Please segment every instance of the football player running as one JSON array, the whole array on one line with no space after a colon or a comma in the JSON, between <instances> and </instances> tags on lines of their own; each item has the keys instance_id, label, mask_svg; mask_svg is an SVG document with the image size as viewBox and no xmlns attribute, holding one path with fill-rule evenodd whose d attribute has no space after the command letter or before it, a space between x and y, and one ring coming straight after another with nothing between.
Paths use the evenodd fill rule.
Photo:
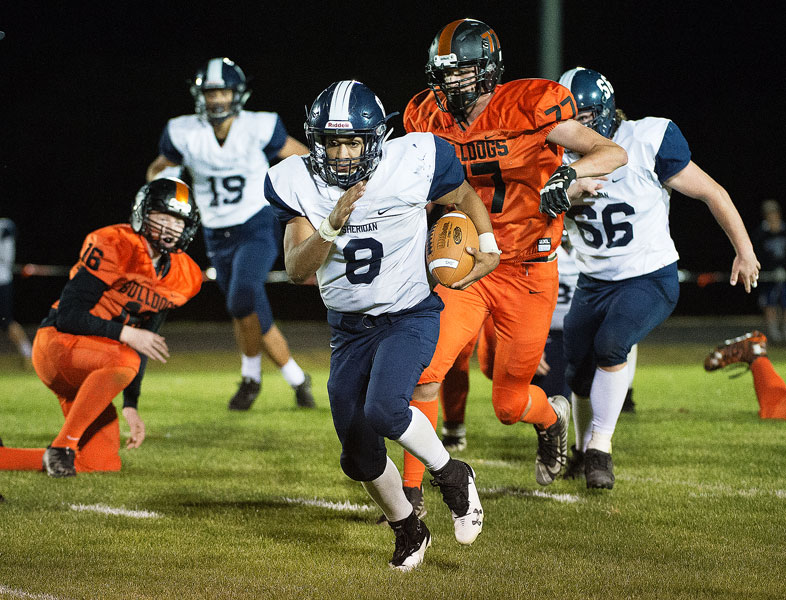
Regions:
<instances>
[{"instance_id":1,"label":"football player running","mask_svg":"<svg viewBox=\"0 0 786 600\"><path fill-rule=\"evenodd\" d=\"M261 386L261 355L263 351L276 365L295 392L297 406L309 408L314 406L310 380L291 355L287 341L275 323L265 289L265 281L280 251L280 230L264 197L263 188L265 175L272 159L307 153L307 148L288 134L277 113L244 111L243 107L250 94L243 71L228 58L213 58L197 71L190 90L195 102L195 114L173 118L167 124L159 141L159 155L148 168L147 177L150 181L166 169L183 166L192 182L195 196L202 218L207 254L216 272L216 281L224 294L241 354L241 383L228 405L229 410L248 410L259 394Z\"/></svg>"},{"instance_id":2,"label":"football player running","mask_svg":"<svg viewBox=\"0 0 786 600\"><path fill-rule=\"evenodd\" d=\"M121 469L119 424L112 398L124 391L123 415L131 431L126 448L138 448L145 438L145 426L137 411L137 403L147 358L164 362L170 356L165 339L157 333L170 309L184 304L200 290L202 279L201 269L185 252L199 225L199 215L189 187L177 178L159 178L140 188L133 205L130 223L104 227L88 235L58 301L54 303L34 337L32 359L34 368L42 382L56 394L66 420L60 431L47 449L23 449L0 447L0 470L46 470L51 477L72 477L78 472L117 471Z\"/></svg>"},{"instance_id":3,"label":"football player running","mask_svg":"<svg viewBox=\"0 0 786 600\"><path fill-rule=\"evenodd\" d=\"M468 290L436 288L445 305L437 350L416 389L413 401L436 422L438 388L460 352L477 333L488 316L493 317L496 339L492 401L497 418L504 424L532 423L539 435L534 477L539 484L548 485L555 479L566 460L570 403L560 395L548 398L541 388L531 384L543 352L559 290L556 250L561 240L568 185L577 177L607 174L627 162L624 149L574 121L575 103L569 91L554 82L540 79L520 79L502 85L503 62L499 39L489 25L473 19L461 19L446 25L431 42L426 69L428 87L408 103L404 118L406 131L429 131L451 143L467 174L467 178L485 204L502 253L500 267ZM564 147L580 152L584 156L569 167L560 165Z\"/></svg>"},{"instance_id":4,"label":"football player running","mask_svg":"<svg viewBox=\"0 0 786 600\"><path fill-rule=\"evenodd\" d=\"M316 274L321 296L328 310L332 347L328 392L335 428L342 445L341 466L346 476L361 483L386 516L395 533L395 550L389 565L404 572L419 565L431 540L430 532L414 511L403 491L399 471L386 453L385 438L393 440L419 458L431 472L453 517L456 540L462 544L471 544L481 531L484 517L476 488L474 470L466 463L450 458L426 416L408 404L417 381L432 356L439 333L442 302L430 288L425 263L427 228L427 203L453 204L470 217L479 233L479 249L466 250L477 258L471 273L453 285L463 289L492 271L499 262L497 245L483 204L467 182L451 145L430 134L411 134L388 142L388 119L381 102L369 88L357 81L334 82L317 97L307 115L306 132L310 156L288 158L269 170L264 192L285 226L284 247L286 269L293 281L300 282Z\"/></svg>"},{"instance_id":5,"label":"football player running","mask_svg":"<svg viewBox=\"0 0 786 600\"><path fill-rule=\"evenodd\" d=\"M729 284L742 283L747 293L756 285L760 266L743 223L726 190L692 162L688 144L678 127L669 119L652 117L628 121L616 107L612 84L597 71L580 67L563 72L559 82L571 91L577 104L577 122L624 147L630 160L606 178L579 180L569 192L575 204L566 215L565 223L571 243L576 251L580 275L573 301L564 323L564 341L567 360L567 379L571 388L577 439L580 443L570 463L583 461L587 487L611 489L614 484L611 441L628 387L627 358L630 349L672 313L678 298L677 250L670 236L668 218L671 190L705 202L733 245L735 253ZM581 152L565 154L565 164L574 165L581 160Z\"/></svg>"}]
</instances>

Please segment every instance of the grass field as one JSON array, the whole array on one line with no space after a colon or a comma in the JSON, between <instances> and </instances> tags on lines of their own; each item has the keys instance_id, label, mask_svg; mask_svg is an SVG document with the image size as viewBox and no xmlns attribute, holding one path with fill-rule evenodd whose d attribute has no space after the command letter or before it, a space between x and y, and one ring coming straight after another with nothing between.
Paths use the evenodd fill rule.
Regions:
<instances>
[{"instance_id":1,"label":"grass field","mask_svg":"<svg viewBox=\"0 0 786 600\"><path fill-rule=\"evenodd\" d=\"M504 426L497 422L490 405L490 383L473 370L468 419L468 449L458 455L474 465L487 520L483 532L472 547L460 547L453 538L452 523L436 489L425 490L433 544L421 569L404 575L386 567L394 546L390 529L373 524L378 514L360 486L343 476L326 396L327 356L318 350L299 357L313 376L318 410L296 410L290 391L279 375L266 366L263 396L248 414L228 413L225 403L238 382L234 352L179 354L167 366L152 365L145 382L140 412L148 427L148 439L138 451L122 451L124 469L118 474L84 474L69 480L51 480L40 472L0 473L0 581L0 598L93 599L281 598L392 599L527 598L778 599L786 598L786 422L759 421L750 373L732 380L723 373L705 374L701 367L705 345L654 345L642 344L635 384L636 414L623 414L615 437L616 487L611 491L588 491L581 482L559 480L545 489L536 484L533 472L536 438L531 426ZM15 370L8 355L0 363L0 435L7 446L41 447L50 442L62 421L56 401L33 374ZM778 369L786 374L786 353L770 352ZM392 458L401 465L399 446L388 443Z\"/></svg>"}]
</instances>

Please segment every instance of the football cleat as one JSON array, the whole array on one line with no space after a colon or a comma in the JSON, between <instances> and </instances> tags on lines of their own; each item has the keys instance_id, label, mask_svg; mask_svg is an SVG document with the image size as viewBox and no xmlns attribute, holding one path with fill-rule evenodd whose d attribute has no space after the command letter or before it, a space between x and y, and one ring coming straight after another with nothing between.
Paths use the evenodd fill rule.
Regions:
<instances>
[{"instance_id":1,"label":"football cleat","mask_svg":"<svg viewBox=\"0 0 786 600\"><path fill-rule=\"evenodd\" d=\"M562 478L571 480L576 479L584 478L585 462L585 457L584 452L577 450L576 446L572 444L570 451L565 470L562 475Z\"/></svg>"},{"instance_id":2,"label":"football cleat","mask_svg":"<svg viewBox=\"0 0 786 600\"><path fill-rule=\"evenodd\" d=\"M596 449L588 449L585 453L585 475L587 488L612 489L615 481L613 470L613 461L610 453L606 453Z\"/></svg>"},{"instance_id":3,"label":"football cleat","mask_svg":"<svg viewBox=\"0 0 786 600\"><path fill-rule=\"evenodd\" d=\"M415 515L421 519L426 516L427 512L423 495L422 487L410 487L404 486L403 488L404 494L412 506ZM377 519L376 524L383 524L388 522L386 516L383 514Z\"/></svg>"},{"instance_id":4,"label":"football cleat","mask_svg":"<svg viewBox=\"0 0 786 600\"><path fill-rule=\"evenodd\" d=\"M432 486L439 487L442 494L443 500L450 510L454 521L454 531L456 539L460 544L469 545L477 538L483 528L484 514L480 502L475 481L475 472L469 465L461 461L451 458L446 465L438 472L433 472L434 477L431 481Z\"/></svg>"},{"instance_id":5,"label":"football cleat","mask_svg":"<svg viewBox=\"0 0 786 600\"><path fill-rule=\"evenodd\" d=\"M566 398L560 395L556 395L547 399L557 415L557 422L545 429L534 426L538 436L538 447L535 464L535 479L541 485L549 485L554 481L567 461L567 441L570 411L570 405Z\"/></svg>"},{"instance_id":6,"label":"football cleat","mask_svg":"<svg viewBox=\"0 0 786 600\"><path fill-rule=\"evenodd\" d=\"M717 370L736 363L745 363L749 365L757 358L761 356L767 356L767 337L759 331L752 331L736 338L727 340L722 344L718 345L704 360L704 369L709 372Z\"/></svg>"},{"instance_id":7,"label":"football cleat","mask_svg":"<svg viewBox=\"0 0 786 600\"><path fill-rule=\"evenodd\" d=\"M304 382L294 388L295 394L295 398L297 406L303 408L315 408L315 401L312 393L311 382L311 376L306 372Z\"/></svg>"},{"instance_id":8,"label":"football cleat","mask_svg":"<svg viewBox=\"0 0 786 600\"><path fill-rule=\"evenodd\" d=\"M55 447L49 446L45 451L43 458L43 467L47 472L50 477L59 478L76 476L76 472L74 464L75 456L75 451L67 447Z\"/></svg>"},{"instance_id":9,"label":"football cleat","mask_svg":"<svg viewBox=\"0 0 786 600\"><path fill-rule=\"evenodd\" d=\"M261 387L261 383L245 376L241 382L237 391L230 400L228 406L228 410L243 411L248 410L259 395Z\"/></svg>"},{"instance_id":10,"label":"football cleat","mask_svg":"<svg viewBox=\"0 0 786 600\"><path fill-rule=\"evenodd\" d=\"M425 551L431 544L431 534L425 524L413 513L406 519L389 524L395 533L395 550L392 558L388 563L391 568L404 572L409 571L417 567L423 562Z\"/></svg>"},{"instance_id":11,"label":"football cleat","mask_svg":"<svg viewBox=\"0 0 786 600\"><path fill-rule=\"evenodd\" d=\"M466 435L466 429L464 423L449 423L443 422L442 429L442 443L446 450L450 453L461 451L467 448Z\"/></svg>"}]
</instances>

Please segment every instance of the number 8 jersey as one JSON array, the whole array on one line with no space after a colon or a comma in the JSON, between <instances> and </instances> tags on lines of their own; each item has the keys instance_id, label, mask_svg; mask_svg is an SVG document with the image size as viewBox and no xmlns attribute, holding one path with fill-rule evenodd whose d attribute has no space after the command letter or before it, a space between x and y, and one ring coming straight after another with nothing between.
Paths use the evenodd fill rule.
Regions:
<instances>
[{"instance_id":1,"label":"number 8 jersey","mask_svg":"<svg viewBox=\"0 0 786 600\"><path fill-rule=\"evenodd\" d=\"M431 293L426 273L425 252L427 229L426 204L460 187L465 178L451 145L429 134L415 133L385 143L381 162L368 181L366 189L335 241L325 261L316 273L321 296L326 307L335 311L375 315L401 311L417 305ZM328 216L345 190L327 184L309 169L307 157L293 156L270 168L265 185L265 195L283 224L296 217L305 217L316 230Z\"/></svg>"},{"instance_id":2,"label":"number 8 jersey","mask_svg":"<svg viewBox=\"0 0 786 600\"><path fill-rule=\"evenodd\" d=\"M663 183L687 166L691 156L687 141L674 123L664 118L649 117L635 121L622 121L612 139L627 151L628 163L609 174L597 196L589 197L587 205L574 205L566 214L565 225L571 242L577 253L576 260L580 272L594 278L607 281L621 280L650 273L677 261L678 255L669 228L670 189ZM579 157L568 152L563 159L567 165Z\"/></svg>"}]
</instances>

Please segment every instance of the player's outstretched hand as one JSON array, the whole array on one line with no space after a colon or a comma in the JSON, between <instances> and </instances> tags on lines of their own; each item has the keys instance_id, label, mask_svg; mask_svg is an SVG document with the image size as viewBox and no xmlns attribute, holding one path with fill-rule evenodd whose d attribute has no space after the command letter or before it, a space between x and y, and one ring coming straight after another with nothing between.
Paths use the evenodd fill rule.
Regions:
<instances>
[{"instance_id":1,"label":"player's outstretched hand","mask_svg":"<svg viewBox=\"0 0 786 600\"><path fill-rule=\"evenodd\" d=\"M748 255L737 255L733 262L729 283L733 286L739 281L741 281L747 293L750 293L752 289L757 287L759 273L761 266L752 250Z\"/></svg>"},{"instance_id":2,"label":"player's outstretched hand","mask_svg":"<svg viewBox=\"0 0 786 600\"><path fill-rule=\"evenodd\" d=\"M165 363L169 355L168 349L165 338L156 333L146 330L128 326L124 326L121 332L120 341L126 344L138 352L152 359Z\"/></svg>"},{"instance_id":3,"label":"player's outstretched hand","mask_svg":"<svg viewBox=\"0 0 786 600\"><path fill-rule=\"evenodd\" d=\"M571 205L568 196L568 188L577 179L576 171L570 166L564 165L557 168L540 192L540 212L555 217L567 211Z\"/></svg>"},{"instance_id":4,"label":"player's outstretched hand","mask_svg":"<svg viewBox=\"0 0 786 600\"><path fill-rule=\"evenodd\" d=\"M130 436L127 441L126 448L131 449L140 447L145 438L145 425L139 416L136 408L130 407L123 407L122 413L128 424L130 429Z\"/></svg>"},{"instance_id":5,"label":"player's outstretched hand","mask_svg":"<svg viewBox=\"0 0 786 600\"><path fill-rule=\"evenodd\" d=\"M594 203L593 197L597 197L598 193L603 187L602 182L609 179L604 176L599 177L587 177L579 178L571 184L568 191L568 195L571 206L576 205L583 205Z\"/></svg>"},{"instance_id":6,"label":"player's outstretched hand","mask_svg":"<svg viewBox=\"0 0 786 600\"><path fill-rule=\"evenodd\" d=\"M366 181L364 180L351 187L340 197L329 216L329 222L332 228L336 230L340 230L346 222L353 210L357 201L363 196L366 186Z\"/></svg>"},{"instance_id":7,"label":"player's outstretched hand","mask_svg":"<svg viewBox=\"0 0 786 600\"><path fill-rule=\"evenodd\" d=\"M477 249L466 246L465 251L475 257L475 263L469 274L464 278L449 286L454 289L465 289L475 282L495 269L498 265L500 261L500 255L495 252L481 252Z\"/></svg>"}]
</instances>

